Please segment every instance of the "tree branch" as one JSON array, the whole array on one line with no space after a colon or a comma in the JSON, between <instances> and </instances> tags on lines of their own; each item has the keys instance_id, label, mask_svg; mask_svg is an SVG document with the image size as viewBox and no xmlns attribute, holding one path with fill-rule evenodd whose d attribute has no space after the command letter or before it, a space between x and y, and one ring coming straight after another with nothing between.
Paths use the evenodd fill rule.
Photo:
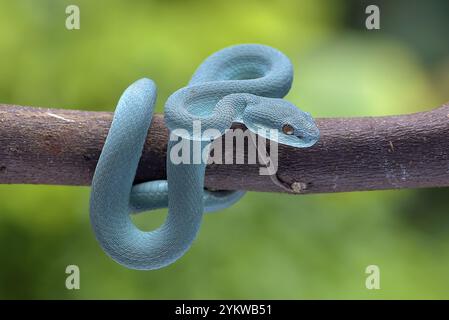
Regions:
<instances>
[{"instance_id":1,"label":"tree branch","mask_svg":"<svg viewBox=\"0 0 449 320\"><path fill-rule=\"evenodd\" d=\"M321 134L320 141L311 148L301 150L279 145L279 165L276 178L293 193L317 193L449 186L449 104L431 111L399 116L317 119ZM89 185L112 118L112 113L25 107L10 105L0 105L0 183L14 184L18 183L72 185ZM275 184L269 176L259 175L259 165L216 164L207 166L205 185L210 189L247 190L284 192L288 191ZM161 115L155 114L136 176L136 182L165 178L165 164L167 132Z\"/></svg>"}]
</instances>

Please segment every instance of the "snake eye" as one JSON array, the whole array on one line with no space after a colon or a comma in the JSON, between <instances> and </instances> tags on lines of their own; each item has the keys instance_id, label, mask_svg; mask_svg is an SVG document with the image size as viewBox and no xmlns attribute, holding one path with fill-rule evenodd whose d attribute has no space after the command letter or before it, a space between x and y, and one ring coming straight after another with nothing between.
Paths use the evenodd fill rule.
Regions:
<instances>
[{"instance_id":1,"label":"snake eye","mask_svg":"<svg viewBox=\"0 0 449 320\"><path fill-rule=\"evenodd\" d=\"M288 134L286 135L290 135L294 134L294 129L290 124L287 124L283 125L282 129L283 133Z\"/></svg>"}]
</instances>

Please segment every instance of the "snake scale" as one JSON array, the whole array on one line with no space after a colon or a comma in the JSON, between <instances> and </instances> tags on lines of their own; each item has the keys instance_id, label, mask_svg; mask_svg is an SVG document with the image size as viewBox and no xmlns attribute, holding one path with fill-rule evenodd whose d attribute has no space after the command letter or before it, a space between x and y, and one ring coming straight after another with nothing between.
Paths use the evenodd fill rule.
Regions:
<instances>
[{"instance_id":1,"label":"snake scale","mask_svg":"<svg viewBox=\"0 0 449 320\"><path fill-rule=\"evenodd\" d=\"M310 114L302 111L282 98L289 92L293 78L293 68L288 58L278 50L264 45L248 44L229 47L219 51L207 58L197 69L187 86L176 91L166 100L164 117L171 136L167 149L167 181L148 181L134 186L133 181L151 121L156 97L156 86L150 79L141 79L130 85L121 96L93 177L90 204L90 217L95 235L105 252L117 262L129 268L146 270L161 268L172 263L183 255L191 245L197 235L204 211L215 211L233 204L244 195L244 191L204 191L205 159L197 162L191 160L199 153L208 152L211 142L220 136L235 123L242 123L251 131L269 139L271 130L278 132L278 142L298 148L311 147L319 138L319 130ZM168 206L168 214L164 223L155 231L143 232L133 224L129 214ZM189 156L190 161L174 164L170 155L173 148L183 139L192 145ZM201 131L199 135L194 129L194 121L201 121ZM214 129L212 134L203 134L210 129ZM194 143L199 146L195 150Z\"/></svg>"}]
</instances>

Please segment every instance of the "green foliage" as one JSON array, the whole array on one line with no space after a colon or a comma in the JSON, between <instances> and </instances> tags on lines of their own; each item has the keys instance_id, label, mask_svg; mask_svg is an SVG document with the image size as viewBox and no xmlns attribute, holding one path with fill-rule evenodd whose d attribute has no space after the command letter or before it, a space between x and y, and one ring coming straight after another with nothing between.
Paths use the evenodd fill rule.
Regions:
<instances>
[{"instance_id":1,"label":"green foliage","mask_svg":"<svg viewBox=\"0 0 449 320\"><path fill-rule=\"evenodd\" d=\"M0 298L388 298L448 298L446 270L449 265L449 220L445 217L447 190L396 191L305 196L250 193L238 204L217 214L206 216L200 233L191 250L178 262L162 270L143 272L128 270L118 265L104 254L95 239L89 223L88 210L89 188L75 187L1 185L0 193ZM448 84L449 54L430 67L421 60L422 52L415 51L400 38L388 35L395 27L392 16L387 30L371 32L364 30L348 30L344 23L350 11L350 4L336 1L65 1L0 0L0 102L26 105L112 111L121 93L128 84L141 77L153 78L159 87L158 111L162 111L164 102L170 93L183 86L200 62L209 54L225 46L238 43L255 42L275 46L290 56L296 68L296 79L288 99L317 116L342 116L404 113L427 109L444 102L444 90ZM71 31L65 29L65 6L76 3L81 9L81 30ZM365 267L371 264L380 265L382 290L365 290ZM77 264L81 271L81 290L71 292L65 288L65 266ZM144 229L153 229L164 219L163 211L133 218Z\"/></svg>"}]
</instances>

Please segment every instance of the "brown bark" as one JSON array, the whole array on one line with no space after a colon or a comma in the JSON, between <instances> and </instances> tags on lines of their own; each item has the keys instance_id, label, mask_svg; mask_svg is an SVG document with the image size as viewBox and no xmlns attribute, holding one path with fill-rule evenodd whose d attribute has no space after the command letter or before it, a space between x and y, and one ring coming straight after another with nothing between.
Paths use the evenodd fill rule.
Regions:
<instances>
[{"instance_id":1,"label":"brown bark","mask_svg":"<svg viewBox=\"0 0 449 320\"><path fill-rule=\"evenodd\" d=\"M449 186L449 104L431 111L399 116L317 119L321 134L320 141L313 147L306 149L298 149L279 145L279 166L276 178L293 193L317 193ZM7 184L27 183L32 184L89 185L112 118L112 113L38 108L9 105L0 105L0 183ZM271 177L259 175L259 165L215 164L207 166L205 185L211 189L245 190L289 192L272 181ZM167 133L162 116L155 114L136 176L136 182L165 178L165 164Z\"/></svg>"}]
</instances>

